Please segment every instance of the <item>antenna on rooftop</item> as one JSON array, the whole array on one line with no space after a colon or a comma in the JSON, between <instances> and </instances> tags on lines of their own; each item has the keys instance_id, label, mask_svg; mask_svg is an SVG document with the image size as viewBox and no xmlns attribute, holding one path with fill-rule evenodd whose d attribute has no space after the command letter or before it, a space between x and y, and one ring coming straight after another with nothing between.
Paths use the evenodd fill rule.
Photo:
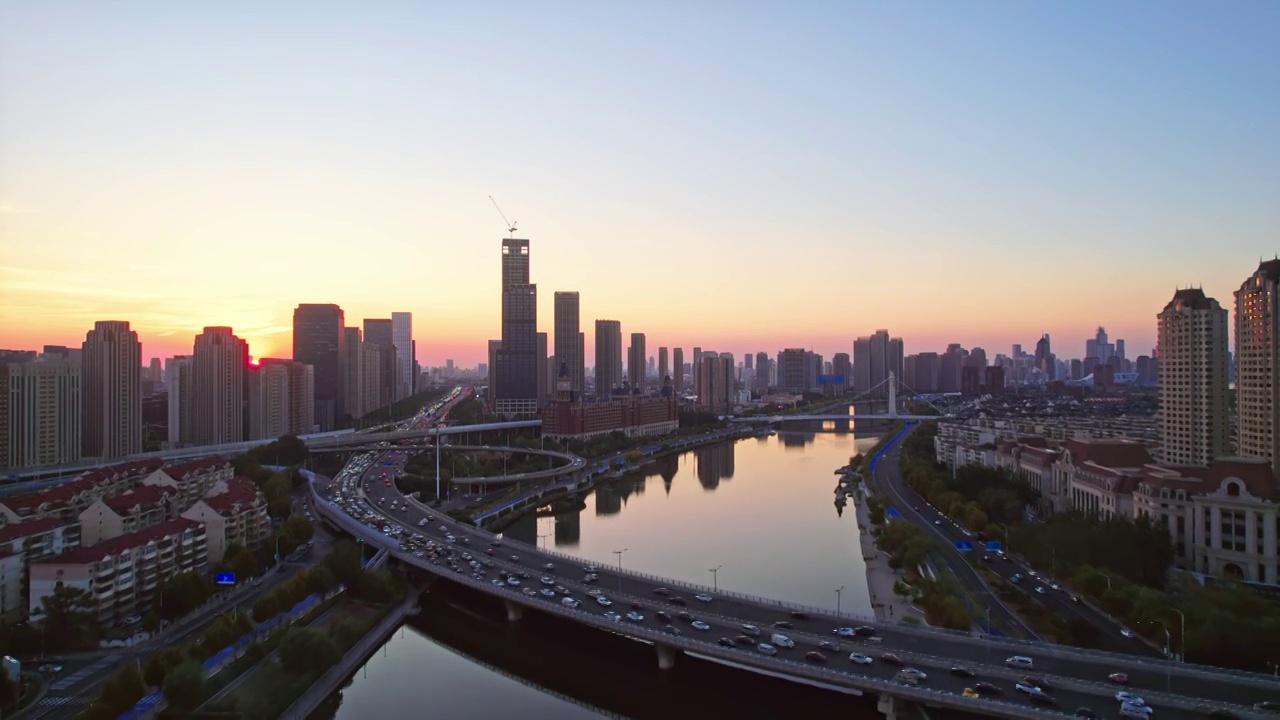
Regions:
<instances>
[{"instance_id":1,"label":"antenna on rooftop","mask_svg":"<svg viewBox=\"0 0 1280 720\"><path fill-rule=\"evenodd\" d=\"M508 220L507 218L494 198L490 194L489 198L507 226L509 234L513 237L516 231L516 222Z\"/></svg>"}]
</instances>

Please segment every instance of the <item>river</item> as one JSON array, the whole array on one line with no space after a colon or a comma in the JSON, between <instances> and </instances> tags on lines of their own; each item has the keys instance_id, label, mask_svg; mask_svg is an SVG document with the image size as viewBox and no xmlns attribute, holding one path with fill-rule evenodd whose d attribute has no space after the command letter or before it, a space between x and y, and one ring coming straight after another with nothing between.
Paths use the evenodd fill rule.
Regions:
<instances>
[{"instance_id":1,"label":"river","mask_svg":"<svg viewBox=\"0 0 1280 720\"><path fill-rule=\"evenodd\" d=\"M660 460L634 475L602 483L586 496L584 509L545 508L506 527L506 536L604 564L622 563L624 568L803 604L835 608L838 596L842 611L872 614L853 506L840 513L834 503L835 469L876 443L877 436L842 433L787 432L710 446ZM801 686L686 657L668 677L658 672L651 648L592 630L580 631L548 618L526 619L518 627L506 625L499 607L487 599L438 583L420 616L400 631L360 669L323 715L339 720L518 716L525 718L581 718L612 714L633 718L663 714L709 689L716 692L716 713L741 717L775 717L797 709L792 703L804 701L805 714L828 705L834 712L854 701L840 693ZM733 689L745 679L755 691L771 686L768 703L759 695L740 699Z\"/></svg>"}]
</instances>

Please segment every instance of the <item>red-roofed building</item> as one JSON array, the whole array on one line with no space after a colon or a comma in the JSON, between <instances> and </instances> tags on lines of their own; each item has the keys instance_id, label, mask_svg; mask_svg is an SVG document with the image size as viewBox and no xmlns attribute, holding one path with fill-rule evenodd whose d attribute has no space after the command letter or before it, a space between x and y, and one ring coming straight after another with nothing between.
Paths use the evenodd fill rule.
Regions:
<instances>
[{"instance_id":1,"label":"red-roofed building","mask_svg":"<svg viewBox=\"0 0 1280 720\"><path fill-rule=\"evenodd\" d=\"M160 468L162 461L158 459L146 459L116 464L88 471L69 481L38 491L0 499L0 524L52 517L72 519L94 502L103 497L111 497L130 490L136 481L151 474Z\"/></svg>"},{"instance_id":2,"label":"red-roofed building","mask_svg":"<svg viewBox=\"0 0 1280 720\"><path fill-rule=\"evenodd\" d=\"M181 518L100 542L91 547L82 547L30 565L30 605L36 617L40 613L43 598L51 594L59 587L73 587L89 591L97 603L99 619L105 624L112 624L132 615L141 614L150 606L160 585L169 578L181 572L206 572L208 564L205 527L198 522Z\"/></svg>"},{"instance_id":3,"label":"red-roofed building","mask_svg":"<svg viewBox=\"0 0 1280 720\"><path fill-rule=\"evenodd\" d=\"M234 470L230 461L218 456L212 456L165 466L145 478L142 482L149 485L167 485L178 489L177 507L181 513L192 506L218 483L231 480L234 476Z\"/></svg>"},{"instance_id":4,"label":"red-roofed building","mask_svg":"<svg viewBox=\"0 0 1280 720\"><path fill-rule=\"evenodd\" d=\"M184 512L182 517L204 523L208 529L208 554L211 561L216 563L222 560L228 546L235 542L252 549L261 546L271 534L271 528L266 499L253 482L246 477L235 477L211 487L207 494Z\"/></svg>"},{"instance_id":5,"label":"red-roofed building","mask_svg":"<svg viewBox=\"0 0 1280 720\"><path fill-rule=\"evenodd\" d=\"M0 529L0 557L5 558L3 565L0 595L15 596L17 605L2 600L4 620L17 620L25 617L27 595L26 570L29 564L80 546L80 530L78 522L52 517L16 523L11 523ZM16 589L11 585L14 581L18 583Z\"/></svg>"},{"instance_id":6,"label":"red-roofed building","mask_svg":"<svg viewBox=\"0 0 1280 720\"><path fill-rule=\"evenodd\" d=\"M1054 468L1055 486L1065 490L1067 494L1066 509L1095 514L1105 517L1133 518L1133 504L1132 493L1139 481L1141 468L1154 461L1146 446L1136 441L1120 439L1076 439L1066 441Z\"/></svg>"},{"instance_id":7,"label":"red-roofed building","mask_svg":"<svg viewBox=\"0 0 1280 720\"><path fill-rule=\"evenodd\" d=\"M84 546L91 546L108 539L147 528L178 517L177 507L178 489L167 485L139 485L135 489L114 497L100 499L80 513L81 541Z\"/></svg>"}]
</instances>

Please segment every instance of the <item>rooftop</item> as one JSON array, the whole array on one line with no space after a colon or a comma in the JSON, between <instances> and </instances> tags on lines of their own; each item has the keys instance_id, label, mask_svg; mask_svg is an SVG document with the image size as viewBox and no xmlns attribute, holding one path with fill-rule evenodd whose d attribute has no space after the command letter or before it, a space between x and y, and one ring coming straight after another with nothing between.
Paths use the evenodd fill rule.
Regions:
<instances>
[{"instance_id":1,"label":"rooftop","mask_svg":"<svg viewBox=\"0 0 1280 720\"><path fill-rule=\"evenodd\" d=\"M221 515L225 515L235 512L238 505L241 508L253 505L257 500L259 495L256 485L249 479L245 477L236 477L226 482L225 490L216 494L209 494L204 497L204 502ZM218 489L220 485L213 488Z\"/></svg>"},{"instance_id":2,"label":"rooftop","mask_svg":"<svg viewBox=\"0 0 1280 720\"><path fill-rule=\"evenodd\" d=\"M89 547L81 547L41 561L42 564L87 564L97 562L107 557L120 554L125 551L141 547L166 537L178 535L188 530L203 527L202 523L184 518L177 518L139 531L118 536Z\"/></svg>"},{"instance_id":3,"label":"rooftop","mask_svg":"<svg viewBox=\"0 0 1280 720\"><path fill-rule=\"evenodd\" d=\"M117 512L130 510L135 507L150 508L162 504L166 497L176 496L178 492L175 488L167 486L147 485L141 485L128 492L103 501L108 507Z\"/></svg>"},{"instance_id":4,"label":"rooftop","mask_svg":"<svg viewBox=\"0 0 1280 720\"><path fill-rule=\"evenodd\" d=\"M195 472L215 470L229 465L229 461L219 456L210 456L167 466L163 468L165 473L172 478L180 480Z\"/></svg>"},{"instance_id":5,"label":"rooftop","mask_svg":"<svg viewBox=\"0 0 1280 720\"><path fill-rule=\"evenodd\" d=\"M1089 463L1108 468L1139 468L1152 462L1152 458L1147 448L1142 444L1131 440L1121 439L1074 439L1063 442L1063 449L1070 454L1075 465Z\"/></svg>"},{"instance_id":6,"label":"rooftop","mask_svg":"<svg viewBox=\"0 0 1280 720\"><path fill-rule=\"evenodd\" d=\"M0 543L11 542L15 540L50 531L60 527L67 527L77 524L76 521L59 518L45 518L15 523L11 523L0 529Z\"/></svg>"}]
</instances>

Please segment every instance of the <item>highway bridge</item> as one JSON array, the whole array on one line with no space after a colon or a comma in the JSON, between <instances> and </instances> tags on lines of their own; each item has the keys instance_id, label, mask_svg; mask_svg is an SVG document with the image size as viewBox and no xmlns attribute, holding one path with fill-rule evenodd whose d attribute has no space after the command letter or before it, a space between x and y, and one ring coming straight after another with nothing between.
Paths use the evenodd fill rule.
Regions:
<instances>
[{"instance_id":1,"label":"highway bridge","mask_svg":"<svg viewBox=\"0 0 1280 720\"><path fill-rule=\"evenodd\" d=\"M441 514L368 477L370 473L385 471L388 454L383 454L363 474L346 470L331 482L312 477L311 488L316 511L339 528L387 551L399 563L444 577L500 599L513 622L532 609L654 645L661 668L673 668L680 653L688 652L753 669L858 691L877 693L886 716L896 718L895 699L1005 718L1061 717L1079 707L1091 708L1102 717L1115 717L1117 686L1106 681L1109 673L1126 672L1136 691L1164 718L1201 718L1214 709L1228 709L1240 718L1266 718L1251 704L1280 697L1280 683L1270 676L944 630L901 623L882 623L869 618L747 595L611 567L594 567L582 559L505 540ZM458 555L466 551L493 565L488 576L473 577L473 571L418 556L407 541L413 535L429 537ZM1003 658L1013 655L1031 656L1035 672L1059 704L1055 707L1034 706L1012 685L1030 672L1005 668ZM729 647L717 641L750 632L743 625L759 627L765 641L771 632L785 632L797 645L770 657L728 639ZM928 680L919 686L894 681L896 669L878 658L889 650L908 664L928 672ZM676 635L653 619L656 610L691 612L708 626L703 632L686 623ZM951 675L957 665L1004 689L1003 695L968 698L959 691L976 681ZM874 624L878 641L851 641L833 635L835 627ZM621 614L636 606L644 616L642 623L604 615L610 610L591 597L592 590L607 595ZM810 661L804 653L825 641L841 645L822 662ZM563 594L553 591L550 598L539 590L554 583L582 603L575 609L562 604ZM531 578L547 576L547 583L526 579L517 587L497 576L501 573L525 573ZM856 665L845 658L853 650L876 658L871 665ZM403 511L386 510L388 500L406 503ZM373 518L377 529L357 520L352 513ZM598 583L585 581L584 569L598 574ZM774 629L776 623L790 623L794 628Z\"/></svg>"}]
</instances>

